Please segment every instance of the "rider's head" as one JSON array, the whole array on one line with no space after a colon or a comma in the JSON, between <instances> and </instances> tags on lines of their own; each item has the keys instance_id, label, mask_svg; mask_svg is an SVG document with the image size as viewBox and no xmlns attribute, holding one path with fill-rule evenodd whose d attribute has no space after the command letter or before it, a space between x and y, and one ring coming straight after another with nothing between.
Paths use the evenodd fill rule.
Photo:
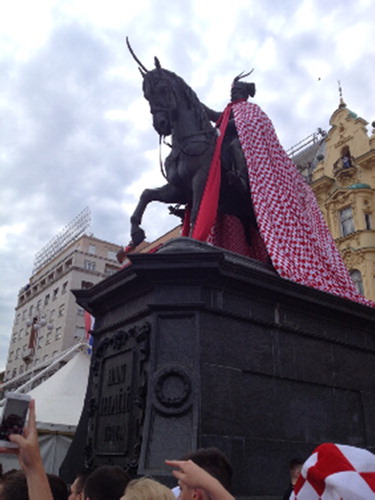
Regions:
<instances>
[{"instance_id":1,"label":"rider's head","mask_svg":"<svg viewBox=\"0 0 375 500\"><path fill-rule=\"evenodd\" d=\"M247 100L249 96L253 97L255 94L255 84L253 83L242 82L235 78L232 84L231 91L231 102L242 99L246 99Z\"/></svg>"}]
</instances>

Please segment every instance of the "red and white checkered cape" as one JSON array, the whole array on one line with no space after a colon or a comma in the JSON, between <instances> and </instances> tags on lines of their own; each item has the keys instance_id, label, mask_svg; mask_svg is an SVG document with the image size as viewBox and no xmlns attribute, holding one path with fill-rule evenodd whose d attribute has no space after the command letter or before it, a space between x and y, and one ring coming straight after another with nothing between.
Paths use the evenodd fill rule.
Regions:
<instances>
[{"instance_id":1,"label":"red and white checkered cape","mask_svg":"<svg viewBox=\"0 0 375 500\"><path fill-rule=\"evenodd\" d=\"M295 500L375 500L375 455L368 451L360 448L344 445L325 443L316 448L313 453L304 464L300 475L290 499Z\"/></svg>"},{"instance_id":2,"label":"red and white checkered cape","mask_svg":"<svg viewBox=\"0 0 375 500\"><path fill-rule=\"evenodd\" d=\"M374 303L366 299L357 292L319 208L314 194L280 144L271 121L258 105L244 101L233 103L232 107L239 138L247 163L252 200L261 238L274 267L280 276L295 282L343 297L360 303L374 307ZM216 245L214 227L208 240Z\"/></svg>"}]
</instances>

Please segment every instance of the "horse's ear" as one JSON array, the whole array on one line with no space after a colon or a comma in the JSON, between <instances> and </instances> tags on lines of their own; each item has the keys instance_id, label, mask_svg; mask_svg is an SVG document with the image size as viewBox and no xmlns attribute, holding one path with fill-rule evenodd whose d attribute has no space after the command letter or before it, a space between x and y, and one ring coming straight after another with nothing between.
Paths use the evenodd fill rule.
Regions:
<instances>
[{"instance_id":1,"label":"horse's ear","mask_svg":"<svg viewBox=\"0 0 375 500\"><path fill-rule=\"evenodd\" d=\"M155 55L154 60L156 69L161 69L161 65L159 60Z\"/></svg>"}]
</instances>

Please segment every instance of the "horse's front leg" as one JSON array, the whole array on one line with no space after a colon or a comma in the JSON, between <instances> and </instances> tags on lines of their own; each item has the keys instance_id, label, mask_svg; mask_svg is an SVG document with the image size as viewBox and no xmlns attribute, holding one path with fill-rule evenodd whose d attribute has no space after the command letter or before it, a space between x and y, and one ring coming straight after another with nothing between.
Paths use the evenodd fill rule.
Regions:
<instances>
[{"instance_id":1,"label":"horse's front leg","mask_svg":"<svg viewBox=\"0 0 375 500\"><path fill-rule=\"evenodd\" d=\"M145 232L140 226L146 208L149 203L157 199L157 192L160 188L154 189L145 189L141 195L138 203L135 210L132 215L130 219L131 225L131 245L135 247L141 243L145 238Z\"/></svg>"},{"instance_id":2,"label":"horse's front leg","mask_svg":"<svg viewBox=\"0 0 375 500\"><path fill-rule=\"evenodd\" d=\"M144 213L148 204L153 201L157 201L165 203L171 203L186 204L188 201L188 195L180 188L171 184L167 184L161 187L152 189L147 189L142 192L140 199L134 212L131 217L131 241L128 247L134 248L142 242L145 238L145 231L140 227ZM119 262L122 263L126 256L126 250L120 250L117 255Z\"/></svg>"}]
</instances>

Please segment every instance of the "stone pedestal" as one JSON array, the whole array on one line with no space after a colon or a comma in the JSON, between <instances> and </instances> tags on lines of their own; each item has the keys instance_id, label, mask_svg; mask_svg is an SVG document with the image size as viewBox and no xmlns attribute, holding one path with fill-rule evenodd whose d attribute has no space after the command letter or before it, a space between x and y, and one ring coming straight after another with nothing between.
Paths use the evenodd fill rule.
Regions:
<instances>
[{"instance_id":1,"label":"stone pedestal","mask_svg":"<svg viewBox=\"0 0 375 500\"><path fill-rule=\"evenodd\" d=\"M124 466L139 475L148 474L170 485L174 484L164 458L178 458L199 447L216 446L226 453L234 468L233 492L236 496L280 498L288 484L288 462L295 456L306 458L319 443L326 442L346 443L375 450L375 311L364 306L281 279L270 267L253 260L186 238L171 240L155 254L136 254L131 256L132 264L90 289L76 291L77 302L95 316L94 346L87 399L75 440L62 468L62 475L72 476L85 462L91 466L110 463Z\"/></svg>"}]
</instances>

